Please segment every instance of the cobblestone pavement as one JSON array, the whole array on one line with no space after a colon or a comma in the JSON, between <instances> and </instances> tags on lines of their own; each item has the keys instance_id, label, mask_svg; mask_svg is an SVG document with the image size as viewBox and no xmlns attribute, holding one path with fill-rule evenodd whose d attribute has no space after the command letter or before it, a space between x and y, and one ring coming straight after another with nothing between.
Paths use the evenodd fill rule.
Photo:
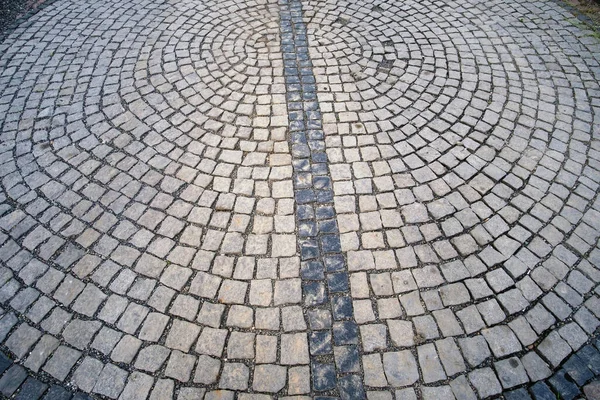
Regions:
<instances>
[{"instance_id":1,"label":"cobblestone pavement","mask_svg":"<svg viewBox=\"0 0 600 400\"><path fill-rule=\"evenodd\" d=\"M121 1L56 0L11 31L0 45L0 396L28 399L362 399L549 399L600 398L600 199L600 38L552 1L237 0Z\"/></svg>"}]
</instances>

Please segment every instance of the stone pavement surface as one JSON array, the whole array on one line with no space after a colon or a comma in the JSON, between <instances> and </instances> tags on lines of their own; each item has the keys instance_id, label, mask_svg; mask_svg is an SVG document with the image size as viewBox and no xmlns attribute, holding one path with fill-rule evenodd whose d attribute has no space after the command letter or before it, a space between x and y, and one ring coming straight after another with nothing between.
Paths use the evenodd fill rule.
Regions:
<instances>
[{"instance_id":1,"label":"stone pavement surface","mask_svg":"<svg viewBox=\"0 0 600 400\"><path fill-rule=\"evenodd\" d=\"M494 397L509 399L599 398L600 374L600 200L600 38L554 1L245 0L119 1L57 0L15 28L0 44L0 394L20 399L303 399L470 399Z\"/></svg>"}]
</instances>

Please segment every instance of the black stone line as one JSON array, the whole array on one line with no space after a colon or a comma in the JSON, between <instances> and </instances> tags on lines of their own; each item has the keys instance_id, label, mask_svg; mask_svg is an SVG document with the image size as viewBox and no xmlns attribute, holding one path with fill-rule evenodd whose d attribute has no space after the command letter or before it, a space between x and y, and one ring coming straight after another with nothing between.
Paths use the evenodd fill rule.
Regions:
<instances>
[{"instance_id":1,"label":"black stone line","mask_svg":"<svg viewBox=\"0 0 600 400\"><path fill-rule=\"evenodd\" d=\"M293 179L300 252L304 306L309 328L309 339L312 391L318 395L338 397L342 399L366 399L359 354L358 326L354 320L346 261L342 253L339 233L333 201L333 187L328 168L321 114L317 97L316 82L309 55L306 27L302 19L302 6L299 0L280 0L280 26L289 123L288 127L294 173Z\"/></svg>"},{"instance_id":2,"label":"black stone line","mask_svg":"<svg viewBox=\"0 0 600 400\"><path fill-rule=\"evenodd\" d=\"M12 398L16 400L93 400L89 395L79 391L75 393L70 392L75 388L65 388L68 386L62 383L55 384L46 380L37 379L43 374L34 373L18 364L8 357L5 353L0 351L0 398Z\"/></svg>"}]
</instances>

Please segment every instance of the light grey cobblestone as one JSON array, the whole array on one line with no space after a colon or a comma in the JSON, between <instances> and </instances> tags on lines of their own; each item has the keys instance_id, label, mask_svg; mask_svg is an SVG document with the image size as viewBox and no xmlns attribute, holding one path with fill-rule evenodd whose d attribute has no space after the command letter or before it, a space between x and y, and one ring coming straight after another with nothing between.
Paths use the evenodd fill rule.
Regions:
<instances>
[{"instance_id":1,"label":"light grey cobblestone","mask_svg":"<svg viewBox=\"0 0 600 400\"><path fill-rule=\"evenodd\" d=\"M116 399L307 398L329 396L342 399L537 398L577 398L600 373L596 367L600 318L598 131L600 124L600 43L593 30L556 1L435 2L251 1L184 0L175 5L148 0L122 4L50 1L0 34L0 347L13 367L0 365L0 392L4 396L43 398L54 384L95 396ZM28 394L38 380L43 394Z\"/></svg>"}]
</instances>

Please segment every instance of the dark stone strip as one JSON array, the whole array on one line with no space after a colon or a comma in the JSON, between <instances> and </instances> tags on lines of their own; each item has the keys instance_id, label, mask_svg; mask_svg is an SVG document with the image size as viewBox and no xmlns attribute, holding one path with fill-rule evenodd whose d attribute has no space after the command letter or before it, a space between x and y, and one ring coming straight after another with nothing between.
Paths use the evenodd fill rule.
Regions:
<instances>
[{"instance_id":1,"label":"dark stone strip","mask_svg":"<svg viewBox=\"0 0 600 400\"><path fill-rule=\"evenodd\" d=\"M280 9L281 39L287 95L289 126L289 136L292 152L294 175L294 185L301 266L305 312L309 325L309 340L311 359L312 388L316 395L331 396L346 399L365 399L363 380L360 364L358 328L354 320L346 261L342 252L335 210L333 204L333 189L327 161L321 114L317 97L316 82L309 55L306 27L302 19L302 7L299 0L281 0Z\"/></svg>"},{"instance_id":2,"label":"dark stone strip","mask_svg":"<svg viewBox=\"0 0 600 400\"><path fill-rule=\"evenodd\" d=\"M36 374L26 369L9 358L4 352L0 352L0 398L13 398L17 400L93 400L89 395L79 391L73 392L73 388L65 389L67 385L63 383L56 384L43 378L42 374Z\"/></svg>"}]
</instances>

